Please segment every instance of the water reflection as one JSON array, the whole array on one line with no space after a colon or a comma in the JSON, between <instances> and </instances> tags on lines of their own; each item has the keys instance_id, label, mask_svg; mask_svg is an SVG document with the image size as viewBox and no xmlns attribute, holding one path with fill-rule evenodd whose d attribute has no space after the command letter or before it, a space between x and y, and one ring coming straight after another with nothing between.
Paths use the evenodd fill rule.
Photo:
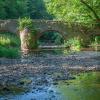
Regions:
<instances>
[{"instance_id":1,"label":"water reflection","mask_svg":"<svg viewBox=\"0 0 100 100\"><path fill-rule=\"evenodd\" d=\"M99 100L100 96L100 72L90 72L78 74L77 75L73 77L72 78L72 73L70 74L69 70L66 68L74 67L72 68L81 67L86 68L91 67L91 68L96 66L97 67L99 68L100 64L99 57L100 59L100 52L96 52L92 51L86 52L80 52L74 53L74 52L68 55L65 55L60 52L56 53L53 51L40 51L42 52L37 52L33 54L33 53L29 55L24 55L24 57L20 59L6 59L0 60L0 71L1 71L7 74L2 74L2 78L0 75L0 82L6 80L5 83L7 83L7 80L5 79L9 79L8 82L14 82L16 83L16 86L12 88L12 86L4 87L4 89L1 85L0 90L0 100L6 100L4 99L11 100ZM12 80L14 79L15 80L16 78L16 82ZM75 79L73 80L68 80L70 79ZM20 77L22 77L21 81L20 78ZM20 90L19 88L20 85Z\"/></svg>"},{"instance_id":2,"label":"water reflection","mask_svg":"<svg viewBox=\"0 0 100 100\"><path fill-rule=\"evenodd\" d=\"M51 79L47 76L49 80L49 82L42 81L44 82L40 84L39 82L40 78L37 83L39 83L34 85L33 86L34 81L32 82L28 88L29 88L29 90L24 92L20 92L22 91L22 88L21 91L17 90L17 89L15 86L16 91L19 92L20 93L13 94L15 95L10 94L5 96L1 96L0 99L1 100L6 100L4 99L11 100L99 100L100 96L100 72L89 72L85 73L82 73L74 76L77 78L73 80L61 80L55 81L56 83L55 85L54 81L50 80ZM29 80L28 81L29 83Z\"/></svg>"},{"instance_id":3,"label":"water reflection","mask_svg":"<svg viewBox=\"0 0 100 100\"><path fill-rule=\"evenodd\" d=\"M62 94L63 98L62 100L99 100L100 96L100 72L90 72L88 73L83 73L79 75L81 76L75 76L77 77L76 80L73 80L64 82L60 81L62 82L59 82L58 88L57 86L58 91Z\"/></svg>"}]
</instances>

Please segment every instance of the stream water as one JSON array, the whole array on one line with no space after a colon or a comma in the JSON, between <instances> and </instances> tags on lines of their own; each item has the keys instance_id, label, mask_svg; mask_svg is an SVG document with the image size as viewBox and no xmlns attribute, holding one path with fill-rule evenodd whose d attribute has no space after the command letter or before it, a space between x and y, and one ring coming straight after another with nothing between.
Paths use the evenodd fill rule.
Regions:
<instances>
[{"instance_id":1,"label":"stream water","mask_svg":"<svg viewBox=\"0 0 100 100\"><path fill-rule=\"evenodd\" d=\"M59 71L55 69L47 69L45 72L43 69L43 73L39 73L35 75L31 76L27 76L22 78L17 85L12 84L5 87L4 88L1 84L0 87L0 100L99 100L100 98L100 72L98 71L81 71L83 72L77 71L73 71L69 70L65 71L66 75L61 71ZM62 59L62 64L60 65L66 65L65 62L69 65L68 61L73 60L77 66L82 65L82 66L86 63L87 66L84 67L88 67L88 65L92 66L92 64L96 66L100 67L100 51L99 53L93 52L83 52L81 53L77 53L72 56L74 54L71 54L71 56L67 55L68 56L63 55L59 54L61 55L56 54L56 55L49 53L43 53L42 57L41 59L41 55L36 56L35 60L38 60L32 65L37 64L35 65L43 64L44 66L48 64L48 66L54 65L54 67L59 65L59 64ZM54 61L50 61L51 58L55 60ZM78 57L74 59L76 60L74 61L73 57ZM78 65L79 62L79 61L82 62L82 63ZM74 63L73 65L71 61L71 64L74 68ZM66 60L65 57L69 57ZM84 57L86 59L83 59L83 55ZM68 60L70 58L72 59ZM88 62L87 60L88 57ZM58 66L57 69L59 68ZM77 61L78 59L78 63ZM41 62L43 63L40 63ZM54 71L51 71L52 70Z\"/></svg>"}]
</instances>

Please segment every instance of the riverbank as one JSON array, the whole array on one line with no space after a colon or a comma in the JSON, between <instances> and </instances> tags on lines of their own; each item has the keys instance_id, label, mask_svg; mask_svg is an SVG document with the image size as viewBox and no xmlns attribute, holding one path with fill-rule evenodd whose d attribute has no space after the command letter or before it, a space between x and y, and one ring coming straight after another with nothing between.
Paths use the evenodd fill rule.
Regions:
<instances>
[{"instance_id":1,"label":"riverbank","mask_svg":"<svg viewBox=\"0 0 100 100\"><path fill-rule=\"evenodd\" d=\"M12 59L0 58L0 82L7 83L7 81L10 81L17 80L25 76L34 76L36 74L40 74L40 75L44 73L44 74L48 72L54 73L55 72L60 72L66 75L65 79L67 79L67 73L69 70L84 71L91 71L89 70L97 71L95 70L99 71L100 69L100 52L90 51L81 51L83 52L70 53L72 54L64 55L55 55L48 53L41 52L39 53L28 55L24 55L22 58L18 59Z\"/></svg>"},{"instance_id":2,"label":"riverbank","mask_svg":"<svg viewBox=\"0 0 100 100\"><path fill-rule=\"evenodd\" d=\"M18 59L14 59L0 58L0 99L3 100L7 99L8 100L65 100L69 98L71 98L68 100L77 100L77 99L85 96L87 98L84 100L89 100L88 98L92 97L93 98L97 98L99 97L98 92L99 94L99 88L98 90L99 85L99 81L96 83L93 82L97 82L95 81L99 80L100 62L100 52L92 51L80 51L82 52L77 52L69 53L68 55L60 54L55 54L51 52L39 52L33 53L29 55L23 55L22 58ZM87 86L87 83L85 84L84 82L89 82L88 85L90 88L88 89L95 92L89 92L90 93L95 94L95 96L91 95L92 96L86 96L86 94L87 93L83 92L88 90L84 88L81 87L86 86ZM81 88L85 91L81 92L81 97L79 96L78 95L76 89L79 91L79 93ZM76 97L75 95L73 99L71 94L73 94L73 96L76 92L77 96ZM80 77L78 81L76 76ZM76 80L75 82L71 82L71 80ZM80 89L78 90L77 86L80 88ZM81 83L84 83L82 86ZM94 87L95 87L95 91L94 91ZM91 70L92 72L92 73L90 72ZM71 93L69 94L68 94L69 92ZM67 93L67 95L65 95L66 93ZM92 82L90 81L93 80ZM93 84L93 88L92 86Z\"/></svg>"}]
</instances>

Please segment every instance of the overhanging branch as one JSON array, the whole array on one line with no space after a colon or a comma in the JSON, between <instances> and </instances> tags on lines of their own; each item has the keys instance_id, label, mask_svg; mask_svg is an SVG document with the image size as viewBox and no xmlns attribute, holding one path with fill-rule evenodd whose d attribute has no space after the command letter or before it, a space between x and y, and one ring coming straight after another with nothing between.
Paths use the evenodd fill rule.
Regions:
<instances>
[{"instance_id":1,"label":"overhanging branch","mask_svg":"<svg viewBox=\"0 0 100 100\"><path fill-rule=\"evenodd\" d=\"M94 9L83 0L80 0L80 2L84 4L89 10L90 8L90 10L94 15L94 16L98 22L100 20L99 16L97 14Z\"/></svg>"}]
</instances>

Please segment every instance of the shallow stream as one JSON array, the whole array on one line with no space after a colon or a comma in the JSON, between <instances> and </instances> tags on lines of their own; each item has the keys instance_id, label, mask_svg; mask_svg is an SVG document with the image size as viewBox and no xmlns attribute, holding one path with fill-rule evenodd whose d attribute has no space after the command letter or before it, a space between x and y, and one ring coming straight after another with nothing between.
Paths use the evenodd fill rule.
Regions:
<instances>
[{"instance_id":1,"label":"shallow stream","mask_svg":"<svg viewBox=\"0 0 100 100\"><path fill-rule=\"evenodd\" d=\"M93 66L91 65L100 67L99 66L100 64L100 57L99 55L100 53L97 54L96 52L83 52L81 53L77 53L69 55L54 55L49 53L44 54L43 52L41 59L41 55L35 56L35 58L31 60L37 61L32 63L34 68L35 63L36 64L35 68L36 67L39 65L47 66L47 64L49 68L52 64L51 70L50 68L43 70L42 74L41 72L34 75L28 76L28 75L21 78L17 84L11 84L7 86L4 86L0 85L0 100L99 100L100 98L100 71L85 71L85 70L81 72L79 71L74 71L68 70L64 71L60 71L59 67L66 66L64 65L70 64L74 67L74 64L75 64L75 66L82 66L85 64L87 65L84 67ZM57 68L53 69L52 68L56 66L58 66ZM73 64L72 64L71 60L72 61L76 63ZM25 61L27 60L25 58L24 61L26 63ZM5 66L7 65L8 67L8 64L5 64ZM29 58L27 61L30 61ZM31 63L29 62L28 62L29 64ZM27 67L31 68L28 66L27 66ZM67 62L69 61L70 63ZM80 60L80 64L79 62ZM73 59L74 58L76 59ZM54 60L51 60L52 59Z\"/></svg>"}]
</instances>

